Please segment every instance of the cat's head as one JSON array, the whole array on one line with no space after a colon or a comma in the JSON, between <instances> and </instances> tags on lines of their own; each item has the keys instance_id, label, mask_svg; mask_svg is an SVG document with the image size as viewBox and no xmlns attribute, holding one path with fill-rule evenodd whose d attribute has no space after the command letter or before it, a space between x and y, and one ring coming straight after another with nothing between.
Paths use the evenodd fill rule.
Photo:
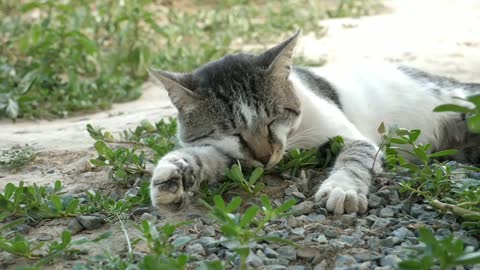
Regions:
<instances>
[{"instance_id":1,"label":"cat's head","mask_svg":"<svg viewBox=\"0 0 480 270\"><path fill-rule=\"evenodd\" d=\"M218 60L204 65L190 73L177 73L154 70L150 73L164 85L172 102L178 110L179 138L183 146L206 145L213 145L237 159L241 159L252 165L270 167L279 162L284 154L288 134L296 128L301 110L299 101L288 78L291 70L293 50L299 35L299 31L295 35L274 47L259 55L242 54L228 55Z\"/></svg>"}]
</instances>

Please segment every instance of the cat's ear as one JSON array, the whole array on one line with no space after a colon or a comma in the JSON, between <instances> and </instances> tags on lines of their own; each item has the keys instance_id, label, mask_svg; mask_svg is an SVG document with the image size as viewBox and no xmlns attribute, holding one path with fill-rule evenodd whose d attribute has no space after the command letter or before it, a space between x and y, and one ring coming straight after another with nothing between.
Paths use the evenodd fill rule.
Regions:
<instances>
[{"instance_id":1,"label":"cat's ear","mask_svg":"<svg viewBox=\"0 0 480 270\"><path fill-rule=\"evenodd\" d=\"M193 92L187 88L191 81L191 74L185 73L180 73L168 72L156 69L148 68L148 71L151 77L160 82L165 87L172 102L178 110L182 110L195 102L197 95Z\"/></svg>"},{"instance_id":2,"label":"cat's ear","mask_svg":"<svg viewBox=\"0 0 480 270\"><path fill-rule=\"evenodd\" d=\"M294 49L296 45L298 39L301 34L301 30L298 30L295 34L286 40L262 54L261 57L263 61L267 61L268 65L267 71L274 76L280 78L287 78L290 73L292 62L292 58Z\"/></svg>"}]
</instances>

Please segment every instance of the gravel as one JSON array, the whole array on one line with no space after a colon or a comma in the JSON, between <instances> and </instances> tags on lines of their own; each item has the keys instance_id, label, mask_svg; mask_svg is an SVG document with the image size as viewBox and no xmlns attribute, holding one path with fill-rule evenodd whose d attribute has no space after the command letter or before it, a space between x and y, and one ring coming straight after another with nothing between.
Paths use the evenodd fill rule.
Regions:
<instances>
[{"instance_id":1,"label":"gravel","mask_svg":"<svg viewBox=\"0 0 480 270\"><path fill-rule=\"evenodd\" d=\"M277 204L289 198L295 197L299 203L292 208L292 215L274 220L268 224L263 233L269 237L276 237L293 241L298 245L297 247L270 242L261 242L251 246L251 251L247 264L253 269L286 269L297 270L312 269L316 270L327 269L345 270L350 269L369 270L396 269L399 262L408 255L407 247L419 246L417 227L423 226L432 229L437 237L444 237L454 232L465 242L468 249L477 250L480 242L474 237L466 235L455 215L448 213L441 216L425 202L413 203L398 193L391 177L384 177L374 186L368 198L369 211L364 214L346 214L338 216L332 215L309 199L315 189L306 189L302 196L297 186L290 184L283 193L283 199L275 198L273 203ZM223 260L232 259L239 264L239 259L233 251L238 243L227 241L219 235L217 225L210 223L208 225L200 224L193 225L199 232L195 237L182 236L174 239L172 243L183 248L188 254L194 254L193 259L206 260L212 255Z\"/></svg>"}]
</instances>

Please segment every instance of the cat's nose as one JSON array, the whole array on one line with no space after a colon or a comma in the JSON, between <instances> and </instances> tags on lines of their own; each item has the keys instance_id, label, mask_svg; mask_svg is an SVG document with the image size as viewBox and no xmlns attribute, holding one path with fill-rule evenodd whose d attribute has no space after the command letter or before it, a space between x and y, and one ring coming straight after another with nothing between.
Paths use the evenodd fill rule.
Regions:
<instances>
[{"instance_id":1,"label":"cat's nose","mask_svg":"<svg viewBox=\"0 0 480 270\"><path fill-rule=\"evenodd\" d=\"M269 162L271 158L271 155L264 155L266 156L257 157L257 160L262 163L265 168Z\"/></svg>"}]
</instances>

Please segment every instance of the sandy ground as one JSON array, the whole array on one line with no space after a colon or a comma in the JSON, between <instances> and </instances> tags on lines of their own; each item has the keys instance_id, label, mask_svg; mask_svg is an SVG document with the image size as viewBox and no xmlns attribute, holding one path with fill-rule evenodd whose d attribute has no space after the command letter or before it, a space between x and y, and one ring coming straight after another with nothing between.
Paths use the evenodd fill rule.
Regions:
<instances>
[{"instance_id":1,"label":"sandy ground","mask_svg":"<svg viewBox=\"0 0 480 270\"><path fill-rule=\"evenodd\" d=\"M342 59L365 58L401 62L434 73L453 77L462 80L480 82L480 0L425 0L421 1L409 0L394 0L385 2L389 12L381 15L356 19L338 19L322 21L321 24L327 28L326 36L318 40L311 34L306 33L299 42L298 53L312 59L325 58L329 63ZM88 115L52 121L43 120L10 122L6 120L0 121L0 149L14 145L33 144L40 152L33 163L17 172L7 171L0 171L0 190L7 183L23 180L27 182L48 183L54 180L62 180L69 189L93 188L107 180L105 171L95 172L88 169L88 159L94 157L93 141L88 135L85 126L89 123L115 132L134 127L143 119L155 121L175 114L175 110L170 103L164 90L149 83L145 83L142 97L136 101L114 105L111 110Z\"/></svg>"}]
</instances>

